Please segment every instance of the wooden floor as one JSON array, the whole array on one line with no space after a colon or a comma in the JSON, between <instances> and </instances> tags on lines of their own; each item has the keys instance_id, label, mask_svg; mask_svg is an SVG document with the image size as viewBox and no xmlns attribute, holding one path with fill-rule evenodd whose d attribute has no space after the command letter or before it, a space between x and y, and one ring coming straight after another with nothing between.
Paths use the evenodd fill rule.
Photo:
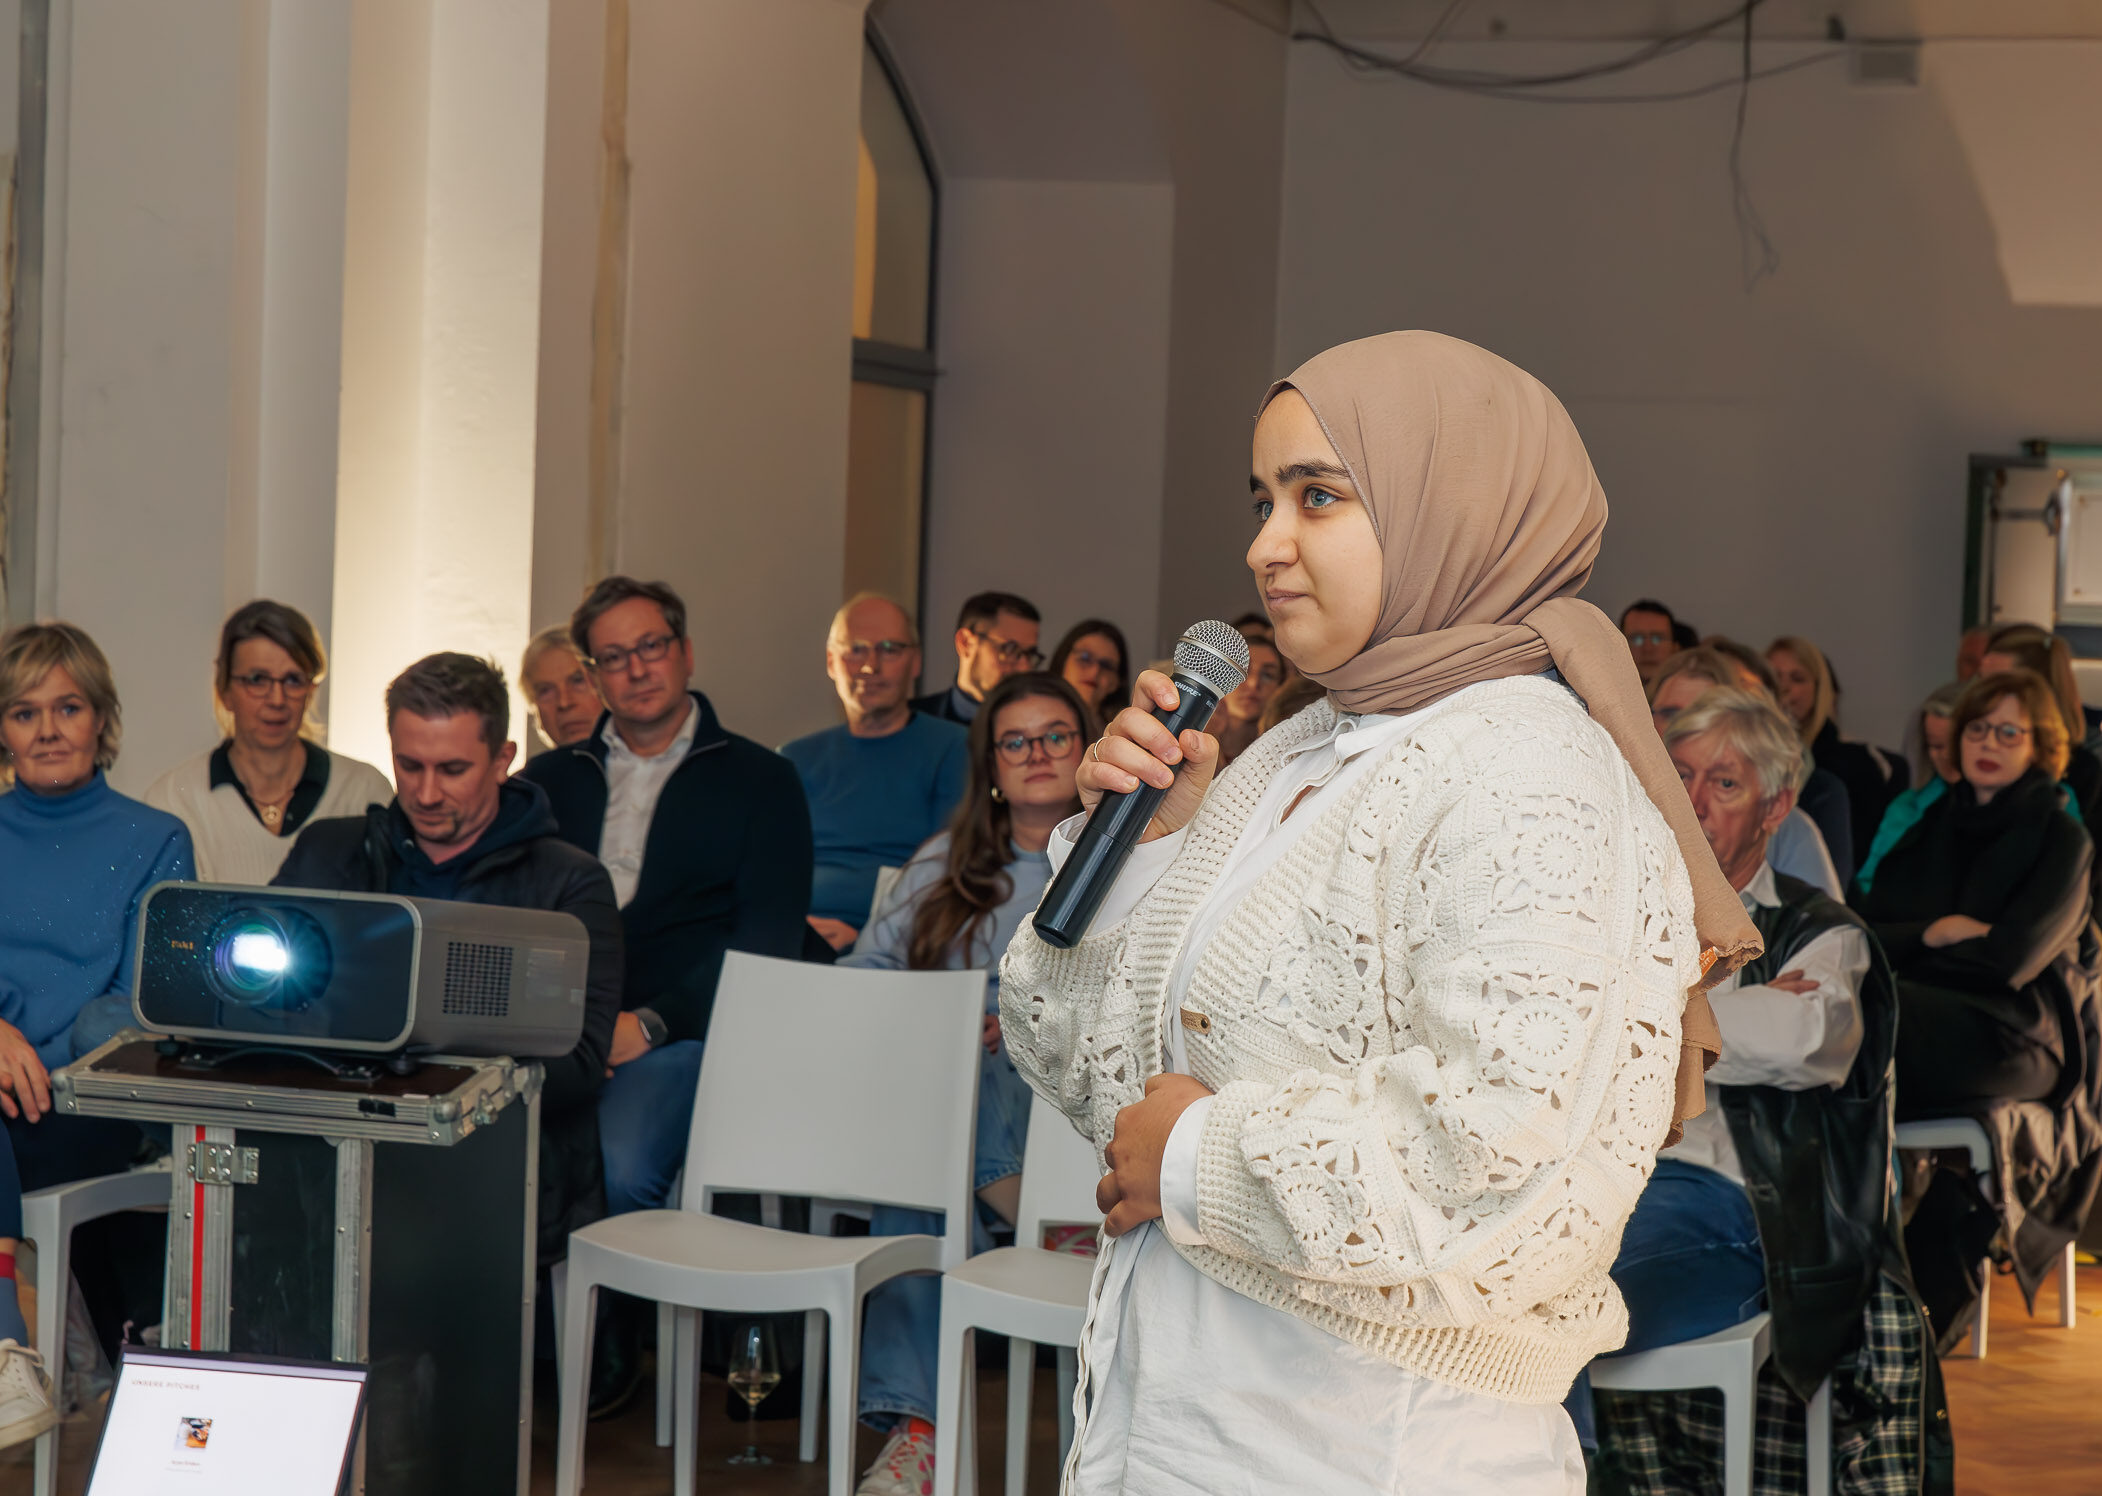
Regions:
<instances>
[{"instance_id":1,"label":"wooden floor","mask_svg":"<svg viewBox=\"0 0 2102 1496\"><path fill-rule=\"evenodd\" d=\"M1961 1496L2102 1496L2102 1269L2088 1269L2076 1328L2056 1328L2056 1281L2043 1290L2038 1320L2028 1320L2011 1279L1996 1278L1988 1360L1952 1359L1944 1363L1957 1449L1957 1490ZM723 1462L743 1447L742 1429L725 1418L723 1384L710 1379L703 1388L699 1489L710 1496L816 1496L825 1491L825 1464L795 1461L796 1426L789 1421L758 1424L758 1446L777 1463L758 1469L730 1467ZM672 1454L654 1444L652 1407L646 1397L622 1418L591 1426L587 1447L588 1489L592 1496L658 1496L671 1490ZM1003 1462L1004 1372L988 1369L980 1381L980 1490L1000 1491ZM1030 1491L1049 1496L1057 1489L1053 1373L1045 1366L1037 1372ZM65 1426L59 1490L67 1496L81 1493L98 1420L84 1415ZM536 1409L532 1492L538 1496L553 1492L555 1410L545 1398ZM30 1445L0 1451L0 1496L29 1496ZM877 1439L864 1430L856 1468L873 1458Z\"/></svg>"}]
</instances>

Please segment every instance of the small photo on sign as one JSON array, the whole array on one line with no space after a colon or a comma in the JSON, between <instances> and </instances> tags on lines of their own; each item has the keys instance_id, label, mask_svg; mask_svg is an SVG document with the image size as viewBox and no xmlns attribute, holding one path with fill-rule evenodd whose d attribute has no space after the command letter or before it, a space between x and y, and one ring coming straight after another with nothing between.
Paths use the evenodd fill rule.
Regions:
<instances>
[{"instance_id":1,"label":"small photo on sign","mask_svg":"<svg viewBox=\"0 0 2102 1496\"><path fill-rule=\"evenodd\" d=\"M177 1448L202 1449L208 1446L213 1421L210 1417L179 1417Z\"/></svg>"}]
</instances>

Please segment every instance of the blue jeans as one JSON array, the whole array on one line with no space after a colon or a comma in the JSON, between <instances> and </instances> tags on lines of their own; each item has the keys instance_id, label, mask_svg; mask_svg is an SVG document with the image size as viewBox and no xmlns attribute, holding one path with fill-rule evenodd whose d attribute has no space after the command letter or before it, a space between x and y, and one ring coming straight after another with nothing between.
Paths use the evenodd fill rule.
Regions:
<instances>
[{"instance_id":1,"label":"blue jeans","mask_svg":"<svg viewBox=\"0 0 2102 1496\"><path fill-rule=\"evenodd\" d=\"M881 1430L907 1415L934 1422L939 1343L939 1278L928 1274L894 1278L868 1295L864 1317L858 1413L863 1421ZM974 1147L974 1190L1021 1171L1032 1095L1003 1053L982 1056ZM872 1212L871 1235L945 1234L943 1213L877 1205ZM978 1206L972 1224L972 1252L984 1251L992 1245L983 1206Z\"/></svg>"},{"instance_id":2,"label":"blue jeans","mask_svg":"<svg viewBox=\"0 0 2102 1496\"><path fill-rule=\"evenodd\" d=\"M704 1045L699 1040L672 1041L614 1069L599 1093L598 1112L606 1201L609 1216L671 1206L670 1186L683 1167Z\"/></svg>"},{"instance_id":3,"label":"blue jeans","mask_svg":"<svg viewBox=\"0 0 2102 1496\"><path fill-rule=\"evenodd\" d=\"M1612 1355L1631 1354L1711 1334L1749 1319L1765 1305L1764 1259L1749 1198L1742 1187L1713 1169L1663 1157L1631 1215L1611 1275L1626 1301L1630 1327L1626 1344ZM1597 1447L1588 1373L1579 1374L1566 1405L1586 1449Z\"/></svg>"}]
</instances>

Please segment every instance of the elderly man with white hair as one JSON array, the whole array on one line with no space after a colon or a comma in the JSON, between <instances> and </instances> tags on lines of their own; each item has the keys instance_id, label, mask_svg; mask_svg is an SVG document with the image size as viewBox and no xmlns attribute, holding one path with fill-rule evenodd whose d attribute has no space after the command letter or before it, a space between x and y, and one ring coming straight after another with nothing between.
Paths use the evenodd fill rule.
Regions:
<instances>
[{"instance_id":1,"label":"elderly man with white hair","mask_svg":"<svg viewBox=\"0 0 2102 1496\"><path fill-rule=\"evenodd\" d=\"M1712 850L1765 941L1766 953L1710 993L1724 1048L1707 1077L1708 1109L1686 1122L1684 1140L1660 1154L1657 1169L1629 1221L1612 1274L1628 1305L1630 1334L1621 1355L1714 1333L1770 1309L1773 1353L1758 1409L1760 1450L1803 1442L1802 1404L1826 1378L1861 1385L1861 1397L1835 1397L1834 1407L1859 1420L1857 1441L1834 1437L1858 1477L1844 1489L1918 1490L1927 1328L1909 1288L1889 1186L1891 1074L1896 996L1886 960L1860 918L1809 884L1776 873L1768 860L1768 840L1793 811L1805 764L1792 726L1763 694L1714 686L1672 717L1663 735ZM1714 1466L1721 1448L1720 1404L1710 1392L1653 1395L1600 1394L1600 1451L1630 1492L1681 1490L1690 1464ZM1755 1490L1780 1489L1802 1475L1779 1468L1756 1472Z\"/></svg>"},{"instance_id":2,"label":"elderly man with white hair","mask_svg":"<svg viewBox=\"0 0 2102 1496\"><path fill-rule=\"evenodd\" d=\"M908 692L921 667L919 637L908 612L893 599L867 591L850 598L837 612L828 633L824 663L845 715L843 724L794 740L780 748L801 776L811 815L815 860L809 923L836 952L851 947L870 912L880 868L901 866L946 822L962 796L967 762L965 728L914 709Z\"/></svg>"}]
</instances>

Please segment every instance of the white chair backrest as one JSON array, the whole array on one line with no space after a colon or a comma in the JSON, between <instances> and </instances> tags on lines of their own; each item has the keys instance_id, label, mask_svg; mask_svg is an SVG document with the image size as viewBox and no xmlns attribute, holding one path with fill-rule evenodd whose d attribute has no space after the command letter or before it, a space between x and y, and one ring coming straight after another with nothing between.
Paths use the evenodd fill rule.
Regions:
<instances>
[{"instance_id":1,"label":"white chair backrest","mask_svg":"<svg viewBox=\"0 0 2102 1496\"><path fill-rule=\"evenodd\" d=\"M681 1204L702 1211L710 1191L752 1191L882 1203L948 1212L946 1236L959 1262L966 1251L985 979L982 971L896 973L836 967L730 952L724 960L693 1110Z\"/></svg>"},{"instance_id":2,"label":"white chair backrest","mask_svg":"<svg viewBox=\"0 0 2102 1496\"><path fill-rule=\"evenodd\" d=\"M878 869L871 903L866 922L872 923L884 908L902 871L900 867L885 866Z\"/></svg>"},{"instance_id":3,"label":"white chair backrest","mask_svg":"<svg viewBox=\"0 0 2102 1496\"><path fill-rule=\"evenodd\" d=\"M1103 1173L1092 1144L1079 1134L1067 1118L1039 1095L1032 1100L1017 1218L1016 1244L1027 1247L1041 1246L1043 1225L1099 1224L1102 1218L1095 1202L1095 1191Z\"/></svg>"}]
</instances>

